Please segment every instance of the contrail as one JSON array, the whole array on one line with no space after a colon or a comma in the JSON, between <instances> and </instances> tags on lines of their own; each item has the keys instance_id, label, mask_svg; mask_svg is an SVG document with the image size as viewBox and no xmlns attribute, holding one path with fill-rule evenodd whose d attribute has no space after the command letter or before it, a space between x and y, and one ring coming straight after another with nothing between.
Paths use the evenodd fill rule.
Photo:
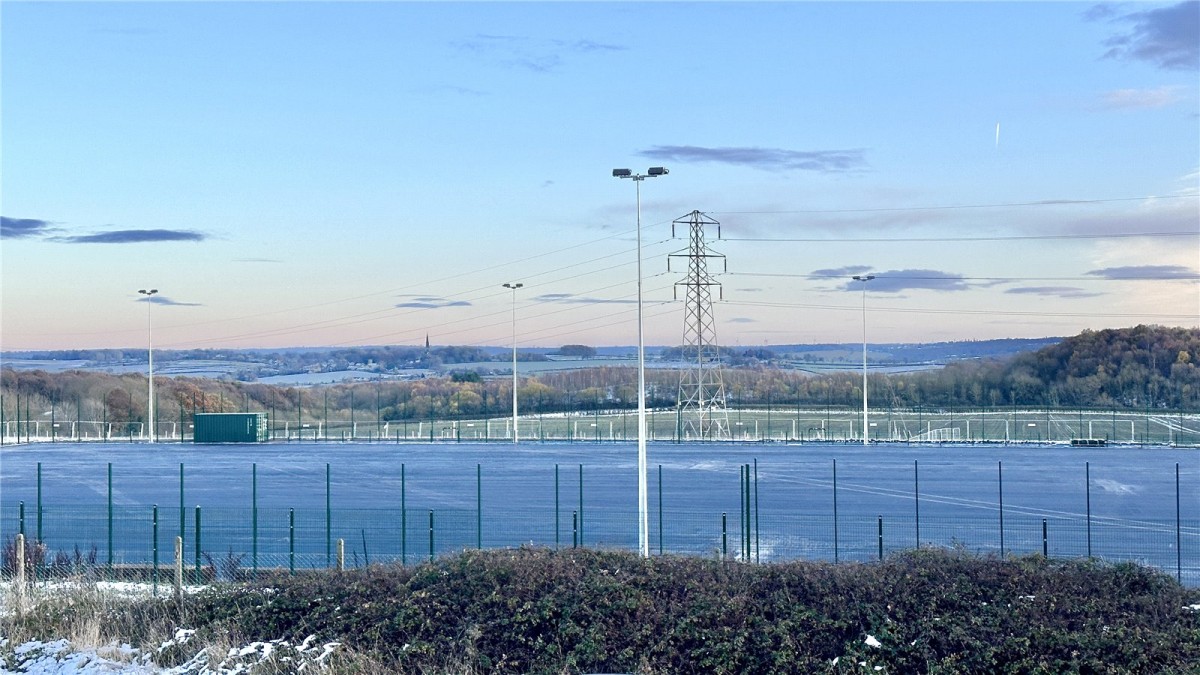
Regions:
<instances>
[{"instance_id":1,"label":"contrail","mask_svg":"<svg viewBox=\"0 0 1200 675\"><path fill-rule=\"evenodd\" d=\"M1000 125L999 121L996 125L995 138L995 144L998 149L1000 134Z\"/></svg>"}]
</instances>

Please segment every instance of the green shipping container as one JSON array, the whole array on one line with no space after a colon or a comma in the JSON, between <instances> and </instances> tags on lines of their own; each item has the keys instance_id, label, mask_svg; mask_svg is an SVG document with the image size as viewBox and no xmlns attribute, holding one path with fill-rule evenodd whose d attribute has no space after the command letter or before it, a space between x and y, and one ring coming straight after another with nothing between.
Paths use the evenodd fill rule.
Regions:
<instances>
[{"instance_id":1,"label":"green shipping container","mask_svg":"<svg viewBox=\"0 0 1200 675\"><path fill-rule=\"evenodd\" d=\"M193 439L195 443L247 443L264 442L268 440L267 414L263 413L197 413L195 417Z\"/></svg>"}]
</instances>

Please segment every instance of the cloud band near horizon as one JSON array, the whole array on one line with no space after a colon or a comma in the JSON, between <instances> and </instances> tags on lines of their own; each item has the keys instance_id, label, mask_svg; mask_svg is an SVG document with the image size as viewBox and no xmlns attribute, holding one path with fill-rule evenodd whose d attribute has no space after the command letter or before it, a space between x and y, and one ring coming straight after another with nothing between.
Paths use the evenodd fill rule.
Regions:
<instances>
[{"instance_id":1,"label":"cloud band near horizon","mask_svg":"<svg viewBox=\"0 0 1200 675\"><path fill-rule=\"evenodd\" d=\"M636 154L656 161L709 162L776 171L799 170L826 173L843 173L868 168L863 149L819 150L807 151L757 147L708 147L685 145L657 145Z\"/></svg>"}]
</instances>

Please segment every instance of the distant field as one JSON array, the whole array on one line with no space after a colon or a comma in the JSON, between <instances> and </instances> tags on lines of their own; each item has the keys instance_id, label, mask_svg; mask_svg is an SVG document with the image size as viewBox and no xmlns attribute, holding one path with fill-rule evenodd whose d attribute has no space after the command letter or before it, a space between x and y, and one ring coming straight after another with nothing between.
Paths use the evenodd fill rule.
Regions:
<instances>
[{"instance_id":1,"label":"distant field","mask_svg":"<svg viewBox=\"0 0 1200 675\"><path fill-rule=\"evenodd\" d=\"M263 383L296 386L307 386L373 379L421 377L424 373L475 370L511 373L510 347L478 347L479 351L498 359L442 364L434 371L406 369L381 373L367 368L372 353L366 347L358 356L339 349L338 359L332 359L333 348L316 348L265 350L205 350L197 352L155 351L155 375L219 378L249 377ZM930 369L964 359L1003 358L1058 342L1061 338L1038 338L918 344L868 344L868 353L871 372L888 373ZM86 352L0 352L0 365L18 370L42 370L55 373L74 369L110 373L144 372L147 366L143 348ZM862 356L861 344L764 345L777 367L817 374L860 369ZM628 346L596 347L597 357L588 359L557 359L550 361L520 361L518 371L527 374L598 367L630 367L636 365L636 348ZM678 363L660 360L664 346L646 346L647 368L676 368ZM521 353L552 354L555 348L532 347L520 348ZM339 368L327 372L309 373L313 366ZM732 345L732 352L742 353L746 348ZM434 347L434 355L443 347Z\"/></svg>"}]
</instances>

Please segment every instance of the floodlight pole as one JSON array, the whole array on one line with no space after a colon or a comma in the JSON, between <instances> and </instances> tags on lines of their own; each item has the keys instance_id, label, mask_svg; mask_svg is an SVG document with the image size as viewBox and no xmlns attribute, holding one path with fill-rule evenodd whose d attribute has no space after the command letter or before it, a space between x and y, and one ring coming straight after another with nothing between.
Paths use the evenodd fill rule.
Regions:
<instances>
[{"instance_id":1,"label":"floodlight pole","mask_svg":"<svg viewBox=\"0 0 1200 675\"><path fill-rule=\"evenodd\" d=\"M151 308L153 303L152 296L158 293L158 289L140 289L138 293L146 296L148 328L148 423L148 442L153 443L155 436L155 419L154 396L152 341L152 327Z\"/></svg>"},{"instance_id":2,"label":"floodlight pole","mask_svg":"<svg viewBox=\"0 0 1200 675\"><path fill-rule=\"evenodd\" d=\"M517 359L516 322L516 290L523 287L523 283L504 283L504 287L512 290L512 319L513 341L512 355L513 397L513 416L512 423L514 444L518 443L518 396L517 392L518 386Z\"/></svg>"},{"instance_id":3,"label":"floodlight pole","mask_svg":"<svg viewBox=\"0 0 1200 675\"><path fill-rule=\"evenodd\" d=\"M639 515L639 552L642 557L649 557L648 508L647 463L647 445L643 317L643 290L640 210L640 184L646 177L658 177L669 173L665 167L650 167L646 174L634 174L628 169L614 169L612 176L620 178L630 178L635 182L636 190L637 258L637 324L638 346L638 493Z\"/></svg>"},{"instance_id":4,"label":"floodlight pole","mask_svg":"<svg viewBox=\"0 0 1200 675\"><path fill-rule=\"evenodd\" d=\"M862 387L863 397L863 446L869 445L868 407L867 390L867 357L866 306L865 304L867 283L876 277L873 275L854 275L853 280L862 282L862 304L863 346L863 367L862 371L863 381Z\"/></svg>"}]
</instances>

